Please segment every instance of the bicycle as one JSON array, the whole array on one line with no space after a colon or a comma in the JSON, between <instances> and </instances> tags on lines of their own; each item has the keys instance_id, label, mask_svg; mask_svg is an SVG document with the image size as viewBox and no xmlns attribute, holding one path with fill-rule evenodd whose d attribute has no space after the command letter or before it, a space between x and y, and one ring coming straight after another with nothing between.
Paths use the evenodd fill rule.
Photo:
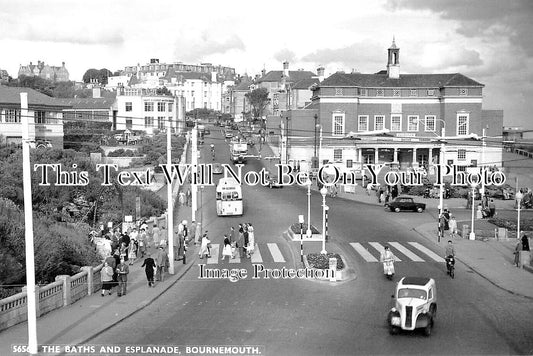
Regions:
<instances>
[{"instance_id":1,"label":"bicycle","mask_svg":"<svg viewBox=\"0 0 533 356\"><path fill-rule=\"evenodd\" d=\"M448 256L447 258L446 256L446 261L447 273L453 280L454 278L454 277L455 271L454 273L455 267L454 268L455 263L455 259L454 256Z\"/></svg>"}]
</instances>

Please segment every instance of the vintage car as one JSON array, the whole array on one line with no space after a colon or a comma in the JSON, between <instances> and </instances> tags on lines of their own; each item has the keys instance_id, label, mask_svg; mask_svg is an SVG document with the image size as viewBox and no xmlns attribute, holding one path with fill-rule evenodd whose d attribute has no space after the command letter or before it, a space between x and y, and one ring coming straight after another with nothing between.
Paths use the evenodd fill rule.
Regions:
<instances>
[{"instance_id":1,"label":"vintage car","mask_svg":"<svg viewBox=\"0 0 533 356\"><path fill-rule=\"evenodd\" d=\"M222 174L223 172L223 168L221 164L219 163L214 163L213 166L213 174Z\"/></svg>"},{"instance_id":2,"label":"vintage car","mask_svg":"<svg viewBox=\"0 0 533 356\"><path fill-rule=\"evenodd\" d=\"M267 170L265 177L266 175L266 179L267 185L270 189L275 188L283 188L283 185L278 181L278 177L277 176L270 174Z\"/></svg>"},{"instance_id":3,"label":"vintage car","mask_svg":"<svg viewBox=\"0 0 533 356\"><path fill-rule=\"evenodd\" d=\"M403 277L397 284L395 294L391 296L394 300L394 305L388 313L387 321L390 334L396 334L401 330L413 330L418 328L422 328L425 335L430 336L435 322L437 311L437 297L435 279L424 277Z\"/></svg>"},{"instance_id":4,"label":"vintage car","mask_svg":"<svg viewBox=\"0 0 533 356\"><path fill-rule=\"evenodd\" d=\"M391 202L385 204L385 210L396 211L394 212L399 212L403 210L419 212L420 213L424 211L426 207L426 203L421 203L415 202L413 198L406 196L399 196Z\"/></svg>"}]
</instances>

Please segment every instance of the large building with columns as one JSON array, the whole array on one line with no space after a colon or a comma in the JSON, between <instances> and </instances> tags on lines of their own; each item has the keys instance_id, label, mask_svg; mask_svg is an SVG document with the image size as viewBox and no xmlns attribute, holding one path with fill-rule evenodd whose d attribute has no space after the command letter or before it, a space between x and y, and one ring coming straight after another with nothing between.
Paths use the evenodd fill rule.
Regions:
<instances>
[{"instance_id":1,"label":"large building with columns","mask_svg":"<svg viewBox=\"0 0 533 356\"><path fill-rule=\"evenodd\" d=\"M303 110L287 110L280 115L280 153L283 162L308 163L316 156L319 164L332 163L345 168L360 168L362 164L392 164L402 169L432 168L434 163L439 163L443 154L444 163L455 165L463 170L469 167L483 165L500 167L502 160L501 140L503 123L503 110L483 110L483 91L484 85L460 73L440 74L400 74L400 50L394 42L388 50L386 70L371 74L337 72L313 87L312 103ZM471 140L472 133L485 138L477 141Z\"/></svg>"}]
</instances>

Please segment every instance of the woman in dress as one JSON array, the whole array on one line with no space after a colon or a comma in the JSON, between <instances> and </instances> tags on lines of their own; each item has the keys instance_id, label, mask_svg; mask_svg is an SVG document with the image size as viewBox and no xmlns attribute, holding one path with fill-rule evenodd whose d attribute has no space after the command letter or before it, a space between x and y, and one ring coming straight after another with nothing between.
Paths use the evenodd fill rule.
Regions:
<instances>
[{"instance_id":1,"label":"woman in dress","mask_svg":"<svg viewBox=\"0 0 533 356\"><path fill-rule=\"evenodd\" d=\"M254 253L255 245L255 238L254 229L251 223L248 223L248 257Z\"/></svg>"},{"instance_id":2,"label":"woman in dress","mask_svg":"<svg viewBox=\"0 0 533 356\"><path fill-rule=\"evenodd\" d=\"M224 260L227 255L228 259L228 263L233 254L232 253L231 243L229 237L226 235L224 235L224 245L222 253L222 260Z\"/></svg>"},{"instance_id":3,"label":"woman in dress","mask_svg":"<svg viewBox=\"0 0 533 356\"><path fill-rule=\"evenodd\" d=\"M151 258L151 254L148 254L144 261L142 266L140 267L145 267L145 272L147 279L149 288L150 286L151 288L154 284L154 272L156 268L155 262L153 258Z\"/></svg>"},{"instance_id":4,"label":"woman in dress","mask_svg":"<svg viewBox=\"0 0 533 356\"><path fill-rule=\"evenodd\" d=\"M129 265L134 265L132 264L136 261L138 248L138 244L137 240L133 239L132 239L129 246L128 257L129 261Z\"/></svg>"},{"instance_id":5,"label":"woman in dress","mask_svg":"<svg viewBox=\"0 0 533 356\"><path fill-rule=\"evenodd\" d=\"M209 251L210 245L210 241L205 233L202 239L199 254L200 259L201 259L205 256L210 257L210 253Z\"/></svg>"},{"instance_id":6,"label":"woman in dress","mask_svg":"<svg viewBox=\"0 0 533 356\"><path fill-rule=\"evenodd\" d=\"M108 262L104 262L104 266L102 267L101 274L102 288L101 293L102 297L105 296L107 290L108 295L111 295L111 287L112 289L114 283L113 281L113 277L114 273L113 268L109 266Z\"/></svg>"}]
</instances>

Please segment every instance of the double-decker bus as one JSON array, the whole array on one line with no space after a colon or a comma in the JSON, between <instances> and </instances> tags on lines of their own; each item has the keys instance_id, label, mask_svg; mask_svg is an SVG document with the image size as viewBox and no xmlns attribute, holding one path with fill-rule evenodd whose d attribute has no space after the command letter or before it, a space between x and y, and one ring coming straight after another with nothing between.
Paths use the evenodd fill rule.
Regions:
<instances>
[{"instance_id":1,"label":"double-decker bus","mask_svg":"<svg viewBox=\"0 0 533 356\"><path fill-rule=\"evenodd\" d=\"M241 215L243 214L243 204L242 189L240 184L234 178L230 178L226 177L220 179L216 188L216 210L218 216Z\"/></svg>"},{"instance_id":2,"label":"double-decker bus","mask_svg":"<svg viewBox=\"0 0 533 356\"><path fill-rule=\"evenodd\" d=\"M234 164L237 163L245 163L248 152L247 142L245 140L244 142L240 140L235 140L230 143L230 151L231 159Z\"/></svg>"}]
</instances>

